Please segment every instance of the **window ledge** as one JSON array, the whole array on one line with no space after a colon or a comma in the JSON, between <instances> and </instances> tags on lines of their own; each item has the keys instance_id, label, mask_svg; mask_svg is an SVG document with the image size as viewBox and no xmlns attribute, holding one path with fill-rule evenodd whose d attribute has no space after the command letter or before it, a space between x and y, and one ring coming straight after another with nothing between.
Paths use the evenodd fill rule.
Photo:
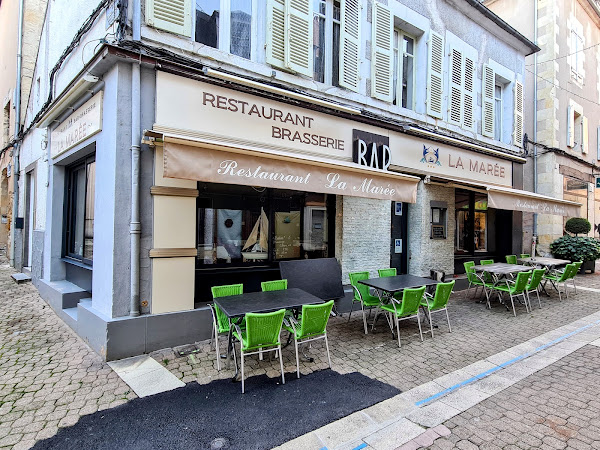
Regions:
<instances>
[{"instance_id":1,"label":"window ledge","mask_svg":"<svg viewBox=\"0 0 600 450\"><path fill-rule=\"evenodd\" d=\"M93 266L84 263L80 261L73 258L68 257L64 257L60 259L62 261L69 264L88 270L92 271L93 270Z\"/></svg>"}]
</instances>

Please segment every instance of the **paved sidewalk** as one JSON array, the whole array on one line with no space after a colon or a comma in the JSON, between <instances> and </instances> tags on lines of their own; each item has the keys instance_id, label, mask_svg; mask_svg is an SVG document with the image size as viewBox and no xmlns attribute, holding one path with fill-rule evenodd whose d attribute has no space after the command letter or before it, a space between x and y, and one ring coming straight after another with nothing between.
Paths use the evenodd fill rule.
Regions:
<instances>
[{"instance_id":1,"label":"paved sidewalk","mask_svg":"<svg viewBox=\"0 0 600 450\"><path fill-rule=\"evenodd\" d=\"M62 427L75 424L80 416L119 405L136 396L127 385L65 324L57 317L40 297L32 283L16 284L9 276L15 271L10 269L5 258L0 255L0 448L28 449L38 440L53 436Z\"/></svg>"}]
</instances>

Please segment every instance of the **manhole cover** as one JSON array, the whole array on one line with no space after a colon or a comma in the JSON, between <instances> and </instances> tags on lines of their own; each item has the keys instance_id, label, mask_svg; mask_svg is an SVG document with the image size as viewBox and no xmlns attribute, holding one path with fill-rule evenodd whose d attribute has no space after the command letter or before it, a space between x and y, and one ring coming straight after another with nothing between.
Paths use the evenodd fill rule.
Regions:
<instances>
[{"instance_id":1,"label":"manhole cover","mask_svg":"<svg viewBox=\"0 0 600 450\"><path fill-rule=\"evenodd\" d=\"M211 442L211 447L210 445L211 450L214 450L229 449L229 442L227 438L224 438L220 437L215 439Z\"/></svg>"}]
</instances>

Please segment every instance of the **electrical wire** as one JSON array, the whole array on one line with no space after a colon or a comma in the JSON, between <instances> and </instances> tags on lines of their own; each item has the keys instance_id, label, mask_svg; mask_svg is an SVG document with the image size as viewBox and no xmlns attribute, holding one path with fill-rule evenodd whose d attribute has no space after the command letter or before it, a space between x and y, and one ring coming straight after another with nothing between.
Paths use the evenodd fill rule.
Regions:
<instances>
[{"instance_id":1,"label":"electrical wire","mask_svg":"<svg viewBox=\"0 0 600 450\"><path fill-rule=\"evenodd\" d=\"M566 55L560 56L553 59L551 59L539 62L538 60L537 64L538 66L545 63L552 62L569 57L578 53L583 52L590 49L595 47L600 46L600 43L597 43L590 46ZM536 66L536 62L531 64L527 64L526 67Z\"/></svg>"},{"instance_id":2,"label":"electrical wire","mask_svg":"<svg viewBox=\"0 0 600 450\"><path fill-rule=\"evenodd\" d=\"M546 78L545 78L531 70L526 68L525 70L536 76L536 77L549 83L554 87L558 89L562 90L574 96L591 103L600 106L600 103L596 101L587 98L568 89L562 87L556 84L552 81Z\"/></svg>"}]
</instances>

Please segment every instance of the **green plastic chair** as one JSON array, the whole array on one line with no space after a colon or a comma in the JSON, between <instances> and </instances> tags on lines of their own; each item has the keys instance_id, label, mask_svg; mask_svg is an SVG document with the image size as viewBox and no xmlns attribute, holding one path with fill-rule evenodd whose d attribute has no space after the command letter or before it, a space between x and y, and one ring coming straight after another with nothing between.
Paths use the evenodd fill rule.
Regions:
<instances>
[{"instance_id":1,"label":"green plastic chair","mask_svg":"<svg viewBox=\"0 0 600 450\"><path fill-rule=\"evenodd\" d=\"M378 272L379 277L387 277L396 276L397 274L397 269L395 268L387 268L385 269L379 269Z\"/></svg>"},{"instance_id":2,"label":"green plastic chair","mask_svg":"<svg viewBox=\"0 0 600 450\"><path fill-rule=\"evenodd\" d=\"M447 304L454 287L456 281L452 281L447 283L438 283L434 295L425 292L424 301L421 302L421 306L428 312L432 338L434 335L432 317L432 313L445 311L450 333L451 331L451 327L447 308Z\"/></svg>"},{"instance_id":3,"label":"green plastic chair","mask_svg":"<svg viewBox=\"0 0 600 450\"><path fill-rule=\"evenodd\" d=\"M516 255L507 255L505 256L507 264L517 264L517 259Z\"/></svg>"},{"instance_id":4,"label":"green plastic chair","mask_svg":"<svg viewBox=\"0 0 600 450\"><path fill-rule=\"evenodd\" d=\"M513 298L518 298L519 294L522 296L527 312L530 312L530 309L528 305L527 296L525 292L529 278L532 274L531 270L526 272L519 272L515 280L506 280L506 286L498 285L494 287L494 291L498 291L499 295L504 292L508 293L510 296L513 312L513 313L516 318L516 311Z\"/></svg>"},{"instance_id":5,"label":"green plastic chair","mask_svg":"<svg viewBox=\"0 0 600 450\"><path fill-rule=\"evenodd\" d=\"M277 280L271 281L261 282L261 286L262 292L276 291L281 290L286 290L287 288L287 279L283 279L281 280Z\"/></svg>"},{"instance_id":6,"label":"green plastic chair","mask_svg":"<svg viewBox=\"0 0 600 450\"><path fill-rule=\"evenodd\" d=\"M217 371L221 370L219 347L218 338L219 334L228 334L230 330L230 322L228 318L216 304L208 304L211 310L213 321L213 330L211 334L211 339L214 338L217 361ZM235 284L233 285L212 286L211 289L213 300L216 298L234 295L239 295L243 294L243 284Z\"/></svg>"},{"instance_id":7,"label":"green plastic chair","mask_svg":"<svg viewBox=\"0 0 600 450\"><path fill-rule=\"evenodd\" d=\"M548 273L544 276L544 280L550 281L553 287L558 291L559 295L559 300L562 300L560 286L562 283L567 298L568 300L568 295L567 282L571 277L572 271L575 270L575 263L571 263L566 265L563 271L555 271Z\"/></svg>"},{"instance_id":8,"label":"green plastic chair","mask_svg":"<svg viewBox=\"0 0 600 450\"><path fill-rule=\"evenodd\" d=\"M526 287L526 293L529 300L529 305L531 309L531 302L529 298L529 293L535 292L538 298L539 308L541 308L541 302L539 294L539 288L544 275L547 271L544 269L534 269L530 280Z\"/></svg>"},{"instance_id":9,"label":"green plastic chair","mask_svg":"<svg viewBox=\"0 0 600 450\"><path fill-rule=\"evenodd\" d=\"M469 283L468 290L475 286L475 295L477 295L477 291L481 286L485 292L484 282L479 277L476 273L473 267L476 263L473 261L469 261L463 263L464 268L467 275L467 279Z\"/></svg>"},{"instance_id":10,"label":"green plastic chair","mask_svg":"<svg viewBox=\"0 0 600 450\"><path fill-rule=\"evenodd\" d=\"M369 314L373 307L377 307L380 303L380 299L376 296L370 294L369 287L359 282L360 281L369 279L369 271L363 271L361 272L354 272L349 274L350 282L352 286L354 294L348 321L349 322L353 311L354 303L358 301L361 305L364 329L365 334L368 334L367 321L365 312L365 308L369 308Z\"/></svg>"},{"instance_id":11,"label":"green plastic chair","mask_svg":"<svg viewBox=\"0 0 600 450\"><path fill-rule=\"evenodd\" d=\"M482 275L482 279L484 283L484 290L486 295L488 308L491 308L489 299L491 292L495 286L494 278L493 275L485 271ZM488 259L484 260L480 260L480 265L490 265L494 263L494 259Z\"/></svg>"},{"instance_id":12,"label":"green plastic chair","mask_svg":"<svg viewBox=\"0 0 600 450\"><path fill-rule=\"evenodd\" d=\"M401 347L399 325L400 321L416 317L418 322L421 341L423 341L423 337L420 319L419 310L426 287L422 286L423 287L412 289L404 289L401 301L391 296L391 304L380 305L378 309L385 311L389 315L388 319L388 323L393 333L393 324L392 320L395 321L399 347ZM377 315L376 313L375 318L376 320Z\"/></svg>"},{"instance_id":13,"label":"green plastic chair","mask_svg":"<svg viewBox=\"0 0 600 450\"><path fill-rule=\"evenodd\" d=\"M532 256L529 254L522 253L521 255L520 253L520 258L522 259L526 258L530 258Z\"/></svg>"},{"instance_id":14,"label":"green plastic chair","mask_svg":"<svg viewBox=\"0 0 600 450\"><path fill-rule=\"evenodd\" d=\"M579 273L581 266L583 263L583 261L579 261L577 262L573 262L574 266L571 273L571 278L573 285L575 294L577 293L576 289L575 278L578 273Z\"/></svg>"},{"instance_id":15,"label":"green plastic chair","mask_svg":"<svg viewBox=\"0 0 600 450\"><path fill-rule=\"evenodd\" d=\"M326 328L334 303L333 299L323 304L315 305L303 305L300 323L292 318L286 319L284 328L292 334L294 338L296 356L297 372L297 377L300 378L299 361L299 353L298 349L300 344L324 338L329 365L331 369L331 362L327 336Z\"/></svg>"},{"instance_id":16,"label":"green plastic chair","mask_svg":"<svg viewBox=\"0 0 600 450\"><path fill-rule=\"evenodd\" d=\"M246 327L245 330L240 329L239 325L233 324L234 328L233 335L240 343L241 363L241 373L242 393L245 393L244 366L244 359L246 355L258 354L262 352L277 351L279 356L281 370L282 384L285 384L285 379L281 349L280 334L285 313L285 309L281 309L277 311L269 313L246 313L245 318ZM233 348L235 360L235 344Z\"/></svg>"}]
</instances>

